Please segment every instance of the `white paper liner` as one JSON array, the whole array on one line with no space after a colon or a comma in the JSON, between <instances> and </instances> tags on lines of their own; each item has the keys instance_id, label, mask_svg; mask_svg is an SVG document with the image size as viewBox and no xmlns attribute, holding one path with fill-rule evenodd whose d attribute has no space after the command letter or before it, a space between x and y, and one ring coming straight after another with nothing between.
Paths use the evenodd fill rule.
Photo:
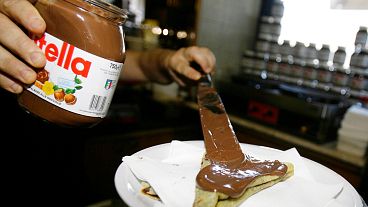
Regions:
<instances>
[{"instance_id":1,"label":"white paper liner","mask_svg":"<svg viewBox=\"0 0 368 207\"><path fill-rule=\"evenodd\" d=\"M153 159L146 156L124 156L123 160L138 179L148 182L159 196L162 202L159 206L176 207L192 207L195 195L195 178L200 168L201 160L205 149L193 145L178 141L171 142L169 155L166 159L162 160ZM265 160L276 160L294 163L294 175L290 178L286 180L259 192L247 199L241 206L263 207L267 207L271 206L276 207L312 207L330 207L339 205L334 199L343 189L343 180L339 183L333 184L329 184L318 182L311 174L303 159L294 147L286 151L275 151L275 153L269 153L263 154L260 151L248 149L247 151L243 147L243 152L258 159Z\"/></svg>"}]
</instances>

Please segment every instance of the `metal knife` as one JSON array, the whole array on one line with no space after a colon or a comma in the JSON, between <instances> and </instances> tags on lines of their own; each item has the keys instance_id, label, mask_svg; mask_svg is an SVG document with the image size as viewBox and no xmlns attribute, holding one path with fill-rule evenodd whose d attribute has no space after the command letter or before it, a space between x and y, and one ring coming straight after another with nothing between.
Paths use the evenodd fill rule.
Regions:
<instances>
[{"instance_id":1,"label":"metal knife","mask_svg":"<svg viewBox=\"0 0 368 207\"><path fill-rule=\"evenodd\" d=\"M214 160L221 161L221 159L225 157L229 158L229 153L233 154L232 155L233 159L243 159L244 157L237 138L223 103L219 95L212 82L212 77L208 74L203 74L201 78L198 83L197 96L197 100L199 108L200 117L205 144L206 152L206 157L214 161Z\"/></svg>"}]
</instances>

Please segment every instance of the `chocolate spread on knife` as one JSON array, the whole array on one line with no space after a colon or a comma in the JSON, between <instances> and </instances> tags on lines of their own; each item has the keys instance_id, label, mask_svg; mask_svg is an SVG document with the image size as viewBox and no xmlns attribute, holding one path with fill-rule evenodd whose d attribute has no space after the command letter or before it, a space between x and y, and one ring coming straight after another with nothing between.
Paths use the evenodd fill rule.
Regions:
<instances>
[{"instance_id":1,"label":"chocolate spread on knife","mask_svg":"<svg viewBox=\"0 0 368 207\"><path fill-rule=\"evenodd\" d=\"M258 176L273 175L282 176L286 174L287 166L277 161L260 161L245 155L242 151L222 102L218 94L214 88L205 86L198 86L198 101L206 152L205 158L209 160L211 164L201 169L196 178L197 183L203 190L220 192L234 198L241 196L251 182Z\"/></svg>"},{"instance_id":2,"label":"chocolate spread on knife","mask_svg":"<svg viewBox=\"0 0 368 207\"><path fill-rule=\"evenodd\" d=\"M46 33L41 37L30 36L34 39L36 44L45 52L47 63L44 69L39 70L35 69L39 74L36 82L19 95L18 102L25 110L41 118L55 124L74 127L90 127L100 122L106 116L125 58L124 34L122 26L126 19L126 11L99 0L38 0L34 5L46 22Z\"/></svg>"}]
</instances>

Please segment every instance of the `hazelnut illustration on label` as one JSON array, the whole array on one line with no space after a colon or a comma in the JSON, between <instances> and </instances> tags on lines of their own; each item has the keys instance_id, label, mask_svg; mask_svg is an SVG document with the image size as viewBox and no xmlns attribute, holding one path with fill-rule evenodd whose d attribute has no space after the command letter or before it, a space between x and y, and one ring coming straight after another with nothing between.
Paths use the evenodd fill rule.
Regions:
<instances>
[{"instance_id":1,"label":"hazelnut illustration on label","mask_svg":"<svg viewBox=\"0 0 368 207\"><path fill-rule=\"evenodd\" d=\"M32 86L28 88L30 92L51 103L66 110L79 114L95 117L102 117L106 116L107 112L123 64L100 57L87 52L69 43L59 39L47 33L42 36L38 37L31 35L30 36L38 47L44 52L46 59L46 66L42 69L36 70L37 74L36 82Z\"/></svg>"},{"instance_id":2,"label":"hazelnut illustration on label","mask_svg":"<svg viewBox=\"0 0 368 207\"><path fill-rule=\"evenodd\" d=\"M75 104L77 99L75 95L74 95L77 90L81 90L83 88L82 83L82 82L78 77L76 74L73 81L69 80L69 82L74 82L74 87L70 87L64 88L58 85L51 81L49 81L49 77L48 76L49 72L47 70L43 69L37 73L37 79L35 83L35 86L41 89L44 93L44 94L48 96L53 95L55 100L59 102L61 102L65 101L66 104L71 105ZM64 80L62 81L66 81L68 80Z\"/></svg>"}]
</instances>

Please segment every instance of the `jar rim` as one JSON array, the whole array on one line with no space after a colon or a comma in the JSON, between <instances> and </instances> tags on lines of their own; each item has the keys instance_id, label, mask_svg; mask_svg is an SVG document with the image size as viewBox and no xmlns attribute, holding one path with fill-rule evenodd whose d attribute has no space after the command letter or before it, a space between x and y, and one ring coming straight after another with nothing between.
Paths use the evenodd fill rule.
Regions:
<instances>
[{"instance_id":1,"label":"jar rim","mask_svg":"<svg viewBox=\"0 0 368 207\"><path fill-rule=\"evenodd\" d=\"M115 14L120 15L124 18L127 18L127 10L120 8L110 3L104 1L98 0L82 0L84 1L98 7L106 10Z\"/></svg>"},{"instance_id":2,"label":"jar rim","mask_svg":"<svg viewBox=\"0 0 368 207\"><path fill-rule=\"evenodd\" d=\"M99 16L103 18L105 18L115 23L120 24L120 25L125 23L125 22L128 17L128 11L125 9L120 8L110 3L100 0L63 0L78 7L82 8ZM87 8L80 3L84 2L91 6L92 7L94 7L98 10L90 9L92 8Z\"/></svg>"}]
</instances>

